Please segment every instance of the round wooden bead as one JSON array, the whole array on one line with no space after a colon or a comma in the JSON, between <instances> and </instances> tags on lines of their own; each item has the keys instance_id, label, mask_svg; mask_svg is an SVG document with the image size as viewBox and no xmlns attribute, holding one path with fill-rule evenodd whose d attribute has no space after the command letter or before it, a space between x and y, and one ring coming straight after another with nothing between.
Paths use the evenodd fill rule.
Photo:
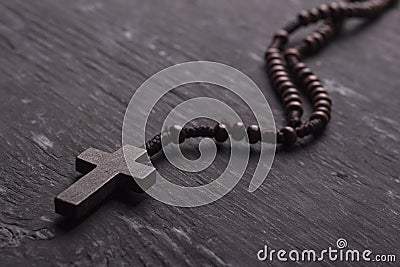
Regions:
<instances>
[{"instance_id":1,"label":"round wooden bead","mask_svg":"<svg viewBox=\"0 0 400 267\"><path fill-rule=\"evenodd\" d=\"M248 127L247 131L249 142L250 144L254 144L261 140L261 134L259 126L255 125L252 125Z\"/></svg>"},{"instance_id":2,"label":"round wooden bead","mask_svg":"<svg viewBox=\"0 0 400 267\"><path fill-rule=\"evenodd\" d=\"M319 19L319 10L316 8L312 8L310 11L310 19L312 23L317 22Z\"/></svg>"},{"instance_id":3,"label":"round wooden bead","mask_svg":"<svg viewBox=\"0 0 400 267\"><path fill-rule=\"evenodd\" d=\"M281 54L277 53L272 53L270 54L266 54L265 59L266 57L266 61L269 62L275 59L282 60L282 58Z\"/></svg>"},{"instance_id":4,"label":"round wooden bead","mask_svg":"<svg viewBox=\"0 0 400 267\"><path fill-rule=\"evenodd\" d=\"M311 36L313 37L316 42L318 46L319 47L323 46L325 42L325 38L324 37L321 33L317 32L313 32Z\"/></svg>"},{"instance_id":5,"label":"round wooden bead","mask_svg":"<svg viewBox=\"0 0 400 267\"><path fill-rule=\"evenodd\" d=\"M308 94L312 94L313 91L318 88L323 88L323 86L321 82L319 81L313 81L315 82L311 82L307 87L306 90Z\"/></svg>"},{"instance_id":6,"label":"round wooden bead","mask_svg":"<svg viewBox=\"0 0 400 267\"><path fill-rule=\"evenodd\" d=\"M183 131L181 126L179 125L172 125L169 130L170 134L170 138L171 142L175 144L182 143L183 143L186 137L185 131Z\"/></svg>"},{"instance_id":7,"label":"round wooden bead","mask_svg":"<svg viewBox=\"0 0 400 267\"><path fill-rule=\"evenodd\" d=\"M299 22L304 26L308 25L311 21L311 17L308 11L306 10L304 10L299 13L298 18Z\"/></svg>"},{"instance_id":8,"label":"round wooden bead","mask_svg":"<svg viewBox=\"0 0 400 267\"><path fill-rule=\"evenodd\" d=\"M328 92L321 86L318 87L310 88L311 90L306 89L309 94L312 100L317 94L324 94Z\"/></svg>"},{"instance_id":9,"label":"round wooden bead","mask_svg":"<svg viewBox=\"0 0 400 267\"><path fill-rule=\"evenodd\" d=\"M299 80L303 80L306 76L313 75L315 74L310 70L312 69L306 68L305 68L301 70L297 73L297 75L299 79Z\"/></svg>"},{"instance_id":10,"label":"round wooden bead","mask_svg":"<svg viewBox=\"0 0 400 267\"><path fill-rule=\"evenodd\" d=\"M274 82L276 87L280 87L280 85L286 82L291 82L291 81L290 77L286 77L282 76L283 77L280 77L276 79L275 80Z\"/></svg>"},{"instance_id":11,"label":"round wooden bead","mask_svg":"<svg viewBox=\"0 0 400 267\"><path fill-rule=\"evenodd\" d=\"M321 111L314 111L311 116L310 119L310 121L314 119L320 119L323 123L325 125L328 123L330 118L329 117L325 112Z\"/></svg>"},{"instance_id":12,"label":"round wooden bead","mask_svg":"<svg viewBox=\"0 0 400 267\"><path fill-rule=\"evenodd\" d=\"M317 41L310 35L309 35L304 39L306 40L304 40L307 46L310 50L312 52L316 51L318 47Z\"/></svg>"},{"instance_id":13,"label":"round wooden bead","mask_svg":"<svg viewBox=\"0 0 400 267\"><path fill-rule=\"evenodd\" d=\"M294 110L299 111L300 115L301 116L303 112L303 107L302 103L297 101L293 101L293 102L288 103L285 107L287 113Z\"/></svg>"},{"instance_id":14,"label":"round wooden bead","mask_svg":"<svg viewBox=\"0 0 400 267\"><path fill-rule=\"evenodd\" d=\"M323 106L319 107L315 109L314 108L314 112L318 111L323 112L327 115L330 120L331 112L331 110L325 107L321 107Z\"/></svg>"},{"instance_id":15,"label":"round wooden bead","mask_svg":"<svg viewBox=\"0 0 400 267\"><path fill-rule=\"evenodd\" d=\"M288 81L287 82L281 83L277 88L277 90L278 94L282 95L285 91L291 88L295 88L295 86L292 82Z\"/></svg>"},{"instance_id":16,"label":"round wooden bead","mask_svg":"<svg viewBox=\"0 0 400 267\"><path fill-rule=\"evenodd\" d=\"M271 68L274 66L283 66L284 64L282 60L278 59L274 59L268 62L268 67Z\"/></svg>"},{"instance_id":17,"label":"round wooden bead","mask_svg":"<svg viewBox=\"0 0 400 267\"><path fill-rule=\"evenodd\" d=\"M285 51L285 55L286 57L290 56L294 56L298 58L301 58L301 54L299 50L295 48L290 48Z\"/></svg>"},{"instance_id":18,"label":"round wooden bead","mask_svg":"<svg viewBox=\"0 0 400 267\"><path fill-rule=\"evenodd\" d=\"M225 124L220 123L216 125L214 129L215 139L216 141L221 143L227 141L229 136Z\"/></svg>"},{"instance_id":19,"label":"round wooden bead","mask_svg":"<svg viewBox=\"0 0 400 267\"><path fill-rule=\"evenodd\" d=\"M321 93L316 95L315 95L312 100L314 103L319 101L320 100L325 100L331 103L332 103L330 96L326 93Z\"/></svg>"},{"instance_id":20,"label":"round wooden bead","mask_svg":"<svg viewBox=\"0 0 400 267\"><path fill-rule=\"evenodd\" d=\"M320 100L314 103L314 108L323 107L325 107L331 109L331 103L328 101L324 100Z\"/></svg>"},{"instance_id":21,"label":"round wooden bead","mask_svg":"<svg viewBox=\"0 0 400 267\"><path fill-rule=\"evenodd\" d=\"M299 92L296 88L292 87L291 87L281 92L282 99L283 98L284 98L291 94L299 94Z\"/></svg>"},{"instance_id":22,"label":"round wooden bead","mask_svg":"<svg viewBox=\"0 0 400 267\"><path fill-rule=\"evenodd\" d=\"M303 84L306 88L310 83L319 81L319 78L315 75L310 75L306 76L303 80Z\"/></svg>"},{"instance_id":23,"label":"round wooden bead","mask_svg":"<svg viewBox=\"0 0 400 267\"><path fill-rule=\"evenodd\" d=\"M284 43L286 43L288 40L289 35L287 31L285 30L280 30L276 32L274 36L274 38L279 39Z\"/></svg>"},{"instance_id":24,"label":"round wooden bead","mask_svg":"<svg viewBox=\"0 0 400 267\"><path fill-rule=\"evenodd\" d=\"M215 137L214 137L217 142L225 142L228 138L229 137L228 135L227 128L225 124L220 123L215 126L214 131Z\"/></svg>"},{"instance_id":25,"label":"round wooden bead","mask_svg":"<svg viewBox=\"0 0 400 267\"><path fill-rule=\"evenodd\" d=\"M285 67L283 66L273 66L273 67L269 69L269 72L272 76L275 72L282 71L287 71Z\"/></svg>"},{"instance_id":26,"label":"round wooden bead","mask_svg":"<svg viewBox=\"0 0 400 267\"><path fill-rule=\"evenodd\" d=\"M330 9L328 5L326 4L322 4L319 8L319 12L322 19L325 19L329 17L330 15Z\"/></svg>"},{"instance_id":27,"label":"round wooden bead","mask_svg":"<svg viewBox=\"0 0 400 267\"><path fill-rule=\"evenodd\" d=\"M281 71L277 71L279 72L275 72L271 77L271 78L275 84L275 80L281 77L285 77L289 78L289 74L287 72Z\"/></svg>"},{"instance_id":28,"label":"round wooden bead","mask_svg":"<svg viewBox=\"0 0 400 267\"><path fill-rule=\"evenodd\" d=\"M285 127L281 129L281 134L282 132L283 136L284 145L291 145L295 143L297 139L297 134L295 130L291 127Z\"/></svg>"},{"instance_id":29,"label":"round wooden bead","mask_svg":"<svg viewBox=\"0 0 400 267\"><path fill-rule=\"evenodd\" d=\"M296 75L299 71L305 68L307 68L307 66L302 62L298 62L300 63L296 63L293 68L295 74L296 72Z\"/></svg>"},{"instance_id":30,"label":"round wooden bead","mask_svg":"<svg viewBox=\"0 0 400 267\"><path fill-rule=\"evenodd\" d=\"M240 122L238 122L233 125L231 129L232 131L231 135L234 140L239 141L243 139L245 137L246 133L246 128L244 124Z\"/></svg>"},{"instance_id":31,"label":"round wooden bead","mask_svg":"<svg viewBox=\"0 0 400 267\"><path fill-rule=\"evenodd\" d=\"M301 98L299 94L289 94L291 95L287 95L284 99L283 97L283 102L286 106L287 105L291 102L300 102L300 103L302 102Z\"/></svg>"}]
</instances>

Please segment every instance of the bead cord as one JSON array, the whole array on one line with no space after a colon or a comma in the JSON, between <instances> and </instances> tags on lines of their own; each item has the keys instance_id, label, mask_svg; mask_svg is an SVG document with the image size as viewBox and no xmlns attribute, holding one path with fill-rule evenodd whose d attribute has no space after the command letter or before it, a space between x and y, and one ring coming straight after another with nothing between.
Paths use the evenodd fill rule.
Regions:
<instances>
[{"instance_id":1,"label":"bead cord","mask_svg":"<svg viewBox=\"0 0 400 267\"><path fill-rule=\"evenodd\" d=\"M271 82L283 105L286 112L287 126L279 130L262 132L258 125L251 125L247 128L241 123L230 125L219 123L214 127L206 126L182 127L174 124L168 130L154 137L146 143L146 148L150 157L162 150L162 144L181 143L186 139L201 137L213 138L218 142L225 142L230 138L226 127L230 127L232 138L237 141L245 139L252 145L260 141L271 143L277 143L289 146L293 144L299 139L324 130L331 118L332 101L318 76L301 60L321 50L339 32L342 27L344 20L351 18L364 18L371 19L381 14L387 9L393 6L399 0L372 0L366 1L348 0L327 4L323 4L315 8L301 11L296 18L274 34L271 42L265 54L267 72ZM321 21L324 21L317 29L291 48L284 49L291 34L301 28ZM301 119L304 112L300 89L305 93L311 101L313 110L309 120L303 123Z\"/></svg>"}]
</instances>

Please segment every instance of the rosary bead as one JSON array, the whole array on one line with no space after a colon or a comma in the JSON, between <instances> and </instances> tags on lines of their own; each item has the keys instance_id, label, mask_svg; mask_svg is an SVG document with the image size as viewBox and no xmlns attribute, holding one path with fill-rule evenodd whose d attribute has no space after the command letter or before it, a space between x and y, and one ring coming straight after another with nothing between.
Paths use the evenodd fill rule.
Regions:
<instances>
[{"instance_id":1,"label":"rosary bead","mask_svg":"<svg viewBox=\"0 0 400 267\"><path fill-rule=\"evenodd\" d=\"M284 145L291 145L295 143L297 139L297 134L295 130L291 127L285 127L281 129L281 131L283 135L283 141Z\"/></svg>"},{"instance_id":2,"label":"rosary bead","mask_svg":"<svg viewBox=\"0 0 400 267\"><path fill-rule=\"evenodd\" d=\"M306 40L304 40L306 44L310 51L311 52L312 52L316 51L318 47L317 45L318 45L315 39L310 35L309 35L304 39Z\"/></svg>"},{"instance_id":3,"label":"rosary bead","mask_svg":"<svg viewBox=\"0 0 400 267\"><path fill-rule=\"evenodd\" d=\"M277 88L277 91L279 95L283 95L286 90L293 88L295 88L295 86L292 82L288 81L288 82L281 83Z\"/></svg>"},{"instance_id":4,"label":"rosary bead","mask_svg":"<svg viewBox=\"0 0 400 267\"><path fill-rule=\"evenodd\" d=\"M272 80L275 84L275 80L281 77L285 77L289 78L289 74L287 72L281 71L277 71L279 72L275 72L271 77Z\"/></svg>"},{"instance_id":5,"label":"rosary bead","mask_svg":"<svg viewBox=\"0 0 400 267\"><path fill-rule=\"evenodd\" d=\"M288 95L295 94L299 94L299 92L296 88L292 87L291 88L287 88L287 89L281 92L281 97L284 98L288 96Z\"/></svg>"},{"instance_id":6,"label":"rosary bead","mask_svg":"<svg viewBox=\"0 0 400 267\"><path fill-rule=\"evenodd\" d=\"M276 32L274 36L275 39L279 39L284 43L286 43L288 40L289 35L287 31L285 30L280 30Z\"/></svg>"},{"instance_id":7,"label":"rosary bead","mask_svg":"<svg viewBox=\"0 0 400 267\"><path fill-rule=\"evenodd\" d=\"M331 12L331 16L334 18L336 18L340 16L341 14L341 10L339 4L336 2L332 2L329 6Z\"/></svg>"},{"instance_id":8,"label":"rosary bead","mask_svg":"<svg viewBox=\"0 0 400 267\"><path fill-rule=\"evenodd\" d=\"M319 87L310 87L311 90L308 90L309 88L308 89L307 87L307 91L311 98L312 100L316 95L321 94L325 94L327 93L326 89L325 89L321 86L317 86Z\"/></svg>"},{"instance_id":9,"label":"rosary bead","mask_svg":"<svg viewBox=\"0 0 400 267\"><path fill-rule=\"evenodd\" d=\"M312 23L314 23L318 21L319 19L319 10L316 8L312 8L310 11L310 19Z\"/></svg>"},{"instance_id":10,"label":"rosary bead","mask_svg":"<svg viewBox=\"0 0 400 267\"><path fill-rule=\"evenodd\" d=\"M310 70L312 69L307 68L303 68L305 69L300 70L297 74L298 79L300 80L304 80L305 78L306 77L315 74Z\"/></svg>"},{"instance_id":11,"label":"rosary bead","mask_svg":"<svg viewBox=\"0 0 400 267\"><path fill-rule=\"evenodd\" d=\"M283 97L283 102L286 106L287 105L292 102L300 102L301 104L301 100L302 101L300 96L298 95L300 94L289 94L291 95L287 95L284 99Z\"/></svg>"},{"instance_id":12,"label":"rosary bead","mask_svg":"<svg viewBox=\"0 0 400 267\"><path fill-rule=\"evenodd\" d=\"M228 138L229 137L228 134L225 124L220 123L215 126L214 131L215 137L214 137L217 142L225 142Z\"/></svg>"},{"instance_id":13,"label":"rosary bead","mask_svg":"<svg viewBox=\"0 0 400 267\"><path fill-rule=\"evenodd\" d=\"M177 144L183 143L186 137L186 135L185 131L183 131L181 126L179 125L172 125L169 130L170 134L170 139L172 143Z\"/></svg>"},{"instance_id":14,"label":"rosary bead","mask_svg":"<svg viewBox=\"0 0 400 267\"><path fill-rule=\"evenodd\" d=\"M243 139L245 137L246 133L246 128L244 124L240 122L233 124L231 131L232 129L232 138L237 141L239 141Z\"/></svg>"},{"instance_id":15,"label":"rosary bead","mask_svg":"<svg viewBox=\"0 0 400 267\"><path fill-rule=\"evenodd\" d=\"M328 101L324 100L320 100L314 103L314 108L323 107L327 107L325 108L331 109L331 103Z\"/></svg>"},{"instance_id":16,"label":"rosary bead","mask_svg":"<svg viewBox=\"0 0 400 267\"><path fill-rule=\"evenodd\" d=\"M268 67L271 68L275 66L283 66L284 64L282 60L278 59L272 59L272 60L268 62Z\"/></svg>"},{"instance_id":17,"label":"rosary bead","mask_svg":"<svg viewBox=\"0 0 400 267\"><path fill-rule=\"evenodd\" d=\"M287 113L289 113L291 111L295 110L300 112L300 116L302 115L303 111L303 107L302 103L297 101L293 101L293 102L288 103L285 108Z\"/></svg>"},{"instance_id":18,"label":"rosary bead","mask_svg":"<svg viewBox=\"0 0 400 267\"><path fill-rule=\"evenodd\" d=\"M272 76L275 72L282 71L287 71L285 67L283 66L273 66L273 67L269 69L269 72Z\"/></svg>"},{"instance_id":19,"label":"rosary bead","mask_svg":"<svg viewBox=\"0 0 400 267\"><path fill-rule=\"evenodd\" d=\"M318 47L319 47L323 46L325 42L325 38L324 37L321 33L317 32L315 32L310 36L312 36L316 43Z\"/></svg>"},{"instance_id":20,"label":"rosary bead","mask_svg":"<svg viewBox=\"0 0 400 267\"><path fill-rule=\"evenodd\" d=\"M290 77L286 77L282 76L283 77L280 77L276 79L275 79L274 83L275 81L275 86L278 87L282 86L280 85L286 82L291 82L291 78Z\"/></svg>"},{"instance_id":21,"label":"rosary bead","mask_svg":"<svg viewBox=\"0 0 400 267\"><path fill-rule=\"evenodd\" d=\"M315 109L314 108L314 112L321 112L325 113L328 117L330 119L331 114L331 110L325 107L321 107L323 106L319 107Z\"/></svg>"},{"instance_id":22,"label":"rosary bead","mask_svg":"<svg viewBox=\"0 0 400 267\"><path fill-rule=\"evenodd\" d=\"M315 75L309 75L305 77L303 81L304 86L307 87L308 87L308 85L314 82L319 82L319 78Z\"/></svg>"},{"instance_id":23,"label":"rosary bead","mask_svg":"<svg viewBox=\"0 0 400 267\"><path fill-rule=\"evenodd\" d=\"M319 101L320 100L325 100L329 102L330 103L332 103L330 96L326 93L322 93L315 95L312 99L313 103L315 103Z\"/></svg>"},{"instance_id":24,"label":"rosary bead","mask_svg":"<svg viewBox=\"0 0 400 267\"><path fill-rule=\"evenodd\" d=\"M270 54L266 54L266 59L267 63L268 63L273 60L278 59L278 60L282 60L282 56L278 53L272 53Z\"/></svg>"},{"instance_id":25,"label":"rosary bead","mask_svg":"<svg viewBox=\"0 0 400 267\"><path fill-rule=\"evenodd\" d=\"M330 9L328 5L326 4L322 4L319 8L320 15L322 19L325 19L329 17L330 15Z\"/></svg>"},{"instance_id":26,"label":"rosary bead","mask_svg":"<svg viewBox=\"0 0 400 267\"><path fill-rule=\"evenodd\" d=\"M311 17L309 12L306 10L304 10L300 12L298 16L299 21L303 26L307 26L311 21Z\"/></svg>"},{"instance_id":27,"label":"rosary bead","mask_svg":"<svg viewBox=\"0 0 400 267\"><path fill-rule=\"evenodd\" d=\"M323 86L321 82L319 81L315 81L308 84L308 85L306 89L307 92L310 96L313 92L313 91L317 89L318 88L323 88Z\"/></svg>"},{"instance_id":28,"label":"rosary bead","mask_svg":"<svg viewBox=\"0 0 400 267\"><path fill-rule=\"evenodd\" d=\"M286 50L285 53L285 57L293 56L298 58L302 58L300 57L302 56L299 50L295 48L290 48Z\"/></svg>"},{"instance_id":29,"label":"rosary bead","mask_svg":"<svg viewBox=\"0 0 400 267\"><path fill-rule=\"evenodd\" d=\"M325 112L321 111L316 111L311 114L310 120L319 119L322 121L323 125L326 125L329 121L330 118Z\"/></svg>"},{"instance_id":30,"label":"rosary bead","mask_svg":"<svg viewBox=\"0 0 400 267\"><path fill-rule=\"evenodd\" d=\"M261 134L259 126L255 125L252 125L248 127L247 131L249 142L250 144L254 144L261 140Z\"/></svg>"}]
</instances>

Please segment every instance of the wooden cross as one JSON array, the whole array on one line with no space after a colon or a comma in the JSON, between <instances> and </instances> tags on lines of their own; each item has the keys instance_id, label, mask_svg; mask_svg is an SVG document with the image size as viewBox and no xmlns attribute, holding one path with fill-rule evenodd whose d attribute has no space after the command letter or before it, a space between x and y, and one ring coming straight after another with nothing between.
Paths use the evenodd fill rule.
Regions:
<instances>
[{"instance_id":1,"label":"wooden cross","mask_svg":"<svg viewBox=\"0 0 400 267\"><path fill-rule=\"evenodd\" d=\"M81 178L55 198L55 211L60 214L72 218L80 218L88 213L103 201L113 192L117 189L122 187L131 189L139 193L143 192L142 186L149 187L155 183L155 169L143 163L148 163L147 152L143 149L131 146L125 146L112 154L93 148L89 148L76 158L76 171L87 174ZM130 162L131 169L135 171L131 174L125 161L124 152L129 160L134 160L134 162ZM142 187L141 188L135 180L136 178Z\"/></svg>"}]
</instances>

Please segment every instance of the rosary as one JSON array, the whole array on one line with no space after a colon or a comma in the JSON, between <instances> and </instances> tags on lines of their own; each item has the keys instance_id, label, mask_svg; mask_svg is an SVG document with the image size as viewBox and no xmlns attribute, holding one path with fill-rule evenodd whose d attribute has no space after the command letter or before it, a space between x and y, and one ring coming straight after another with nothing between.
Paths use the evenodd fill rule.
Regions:
<instances>
[{"instance_id":1,"label":"rosary","mask_svg":"<svg viewBox=\"0 0 400 267\"><path fill-rule=\"evenodd\" d=\"M301 61L306 57L316 53L328 43L341 29L346 18L360 18L373 19L395 4L398 0L370 0L364 1L344 0L327 4L323 4L316 8L301 11L297 17L280 30L276 32L265 54L266 65L269 78L285 109L287 121L287 126L275 132L271 131L262 132L259 126L253 125L246 128L242 122L229 125L220 122L214 127L204 125L189 127L174 125L167 131L154 137L145 144L146 150L134 147L129 148L128 152L135 158L135 179L146 180L154 173L155 169L143 163L148 156L152 157L163 149L162 139L178 144L183 143L186 139L201 137L213 138L218 142L225 142L229 139L228 126L233 140L239 141L246 138L251 145L260 142L275 143L287 146L293 145L298 139L320 132L325 129L330 120L331 115L332 101L319 78ZM122 148L112 154L91 148L78 156L76 162L77 171L87 174L55 198L55 212L70 218L79 218L86 215L110 195L118 187L128 187L137 192L144 192L136 183L126 165ZM323 21L321 26L292 48L285 48L291 34L300 28L300 27ZM300 89L305 92L311 101L313 109L310 119L304 123L301 119L303 112L303 106L300 94Z\"/></svg>"}]
</instances>

